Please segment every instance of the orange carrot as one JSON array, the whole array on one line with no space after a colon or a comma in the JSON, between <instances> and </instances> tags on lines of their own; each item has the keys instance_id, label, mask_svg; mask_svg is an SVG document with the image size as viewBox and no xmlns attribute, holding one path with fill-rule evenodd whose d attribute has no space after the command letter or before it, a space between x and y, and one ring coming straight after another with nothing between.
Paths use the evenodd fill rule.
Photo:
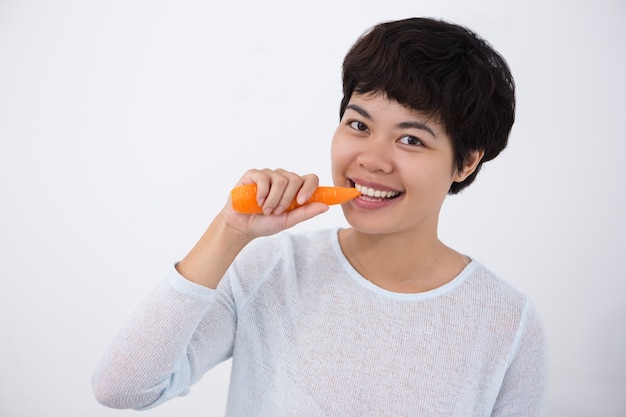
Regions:
<instances>
[{"instance_id":1,"label":"orange carrot","mask_svg":"<svg viewBox=\"0 0 626 417\"><path fill-rule=\"evenodd\" d=\"M257 188L256 184L248 184L236 187L231 192L232 206L236 211L247 214L252 214L261 213L262 209L258 205L256 199ZM316 202L321 202L328 205L341 204L359 196L360 192L354 188L344 187L327 187L321 186L315 191L307 203ZM286 210L289 211L301 206L294 200Z\"/></svg>"}]
</instances>

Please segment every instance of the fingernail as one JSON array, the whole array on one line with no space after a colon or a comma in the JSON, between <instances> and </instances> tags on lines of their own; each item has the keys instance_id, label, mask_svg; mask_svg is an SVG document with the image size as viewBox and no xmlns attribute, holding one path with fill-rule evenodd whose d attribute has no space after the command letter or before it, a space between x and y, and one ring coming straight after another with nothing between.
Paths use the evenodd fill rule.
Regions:
<instances>
[{"instance_id":1,"label":"fingernail","mask_svg":"<svg viewBox=\"0 0 626 417\"><path fill-rule=\"evenodd\" d=\"M299 195L297 198L297 204L302 205L306 203L308 201L308 197L304 195Z\"/></svg>"}]
</instances>

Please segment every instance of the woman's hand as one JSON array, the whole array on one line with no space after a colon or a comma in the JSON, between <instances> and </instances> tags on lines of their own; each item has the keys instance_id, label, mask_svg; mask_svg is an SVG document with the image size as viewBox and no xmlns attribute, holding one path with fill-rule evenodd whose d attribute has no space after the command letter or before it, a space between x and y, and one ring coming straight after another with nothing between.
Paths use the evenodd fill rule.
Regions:
<instances>
[{"instance_id":1,"label":"woman's hand","mask_svg":"<svg viewBox=\"0 0 626 417\"><path fill-rule=\"evenodd\" d=\"M273 170L269 169L257 170L252 169L246 172L235 186L253 183L257 185L257 203L263 209L263 214L242 214L235 211L232 207L230 197L220 216L226 225L251 239L262 236L268 236L289 228L303 221L307 220L328 210L328 206L321 203L313 203L305 204L319 186L319 180L316 175L310 174L302 176L282 169ZM285 209L295 200L304 205L286 213Z\"/></svg>"},{"instance_id":2,"label":"woman's hand","mask_svg":"<svg viewBox=\"0 0 626 417\"><path fill-rule=\"evenodd\" d=\"M321 203L308 203L290 211L284 211L295 198L301 204L307 202L318 186L318 177L312 174L301 176L281 169L273 170L248 170L236 185L243 185L253 183L257 184L257 200L263 209L263 214L242 214L234 210L230 199L193 248L176 266L180 274L189 280L210 288L216 288L224 273L240 251L252 240L258 237L272 235L311 218L328 210L328 205Z\"/></svg>"}]
</instances>

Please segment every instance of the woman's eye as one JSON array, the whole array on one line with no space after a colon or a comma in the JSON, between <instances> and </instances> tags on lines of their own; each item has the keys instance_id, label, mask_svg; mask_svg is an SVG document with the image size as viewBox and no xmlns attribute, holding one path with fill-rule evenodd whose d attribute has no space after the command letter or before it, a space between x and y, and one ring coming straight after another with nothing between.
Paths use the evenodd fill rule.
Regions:
<instances>
[{"instance_id":1,"label":"woman's eye","mask_svg":"<svg viewBox=\"0 0 626 417\"><path fill-rule=\"evenodd\" d=\"M360 131L366 131L368 130L367 126L363 123L359 121L352 121L351 123L350 121L350 126L354 129Z\"/></svg>"},{"instance_id":2,"label":"woman's eye","mask_svg":"<svg viewBox=\"0 0 626 417\"><path fill-rule=\"evenodd\" d=\"M397 140L401 143L408 145L422 145L422 144L421 140L413 136L404 136Z\"/></svg>"}]
</instances>

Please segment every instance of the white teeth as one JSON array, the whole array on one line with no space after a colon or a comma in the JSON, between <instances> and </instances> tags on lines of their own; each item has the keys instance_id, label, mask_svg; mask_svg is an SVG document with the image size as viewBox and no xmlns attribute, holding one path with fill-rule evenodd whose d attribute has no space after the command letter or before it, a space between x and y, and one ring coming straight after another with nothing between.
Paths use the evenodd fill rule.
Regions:
<instances>
[{"instance_id":1,"label":"white teeth","mask_svg":"<svg viewBox=\"0 0 626 417\"><path fill-rule=\"evenodd\" d=\"M355 187L361 194L369 197L382 198L391 198L396 196L400 194L399 192L395 191L384 191L378 190L357 184L355 182Z\"/></svg>"}]
</instances>

